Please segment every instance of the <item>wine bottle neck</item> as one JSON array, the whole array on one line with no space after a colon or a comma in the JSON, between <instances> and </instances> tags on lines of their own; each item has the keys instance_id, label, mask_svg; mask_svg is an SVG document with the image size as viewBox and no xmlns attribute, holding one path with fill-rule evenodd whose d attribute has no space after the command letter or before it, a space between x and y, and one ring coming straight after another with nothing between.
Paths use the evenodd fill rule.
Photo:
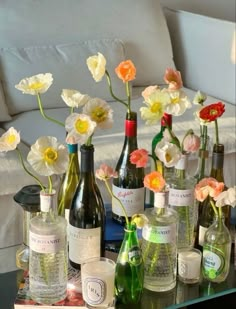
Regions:
<instances>
[{"instance_id":1,"label":"wine bottle neck","mask_svg":"<svg viewBox=\"0 0 236 309\"><path fill-rule=\"evenodd\" d=\"M80 149L81 155L81 164L80 168L81 170L81 174L85 173L89 173L92 175L94 175L94 149L93 145L85 146L87 145L82 145Z\"/></svg>"},{"instance_id":2,"label":"wine bottle neck","mask_svg":"<svg viewBox=\"0 0 236 309\"><path fill-rule=\"evenodd\" d=\"M221 151L219 152L213 150L212 162L212 166L210 174L210 176L215 178L216 180L220 181L224 181L223 164L224 166L224 152Z\"/></svg>"},{"instance_id":3,"label":"wine bottle neck","mask_svg":"<svg viewBox=\"0 0 236 309\"><path fill-rule=\"evenodd\" d=\"M161 131L163 132L166 127L169 126L171 129L172 127L172 115L168 114L169 113L164 113L164 114L161 119Z\"/></svg>"},{"instance_id":4,"label":"wine bottle neck","mask_svg":"<svg viewBox=\"0 0 236 309\"><path fill-rule=\"evenodd\" d=\"M76 144L67 144L68 153L71 154L77 154L78 152L78 145Z\"/></svg>"}]
</instances>

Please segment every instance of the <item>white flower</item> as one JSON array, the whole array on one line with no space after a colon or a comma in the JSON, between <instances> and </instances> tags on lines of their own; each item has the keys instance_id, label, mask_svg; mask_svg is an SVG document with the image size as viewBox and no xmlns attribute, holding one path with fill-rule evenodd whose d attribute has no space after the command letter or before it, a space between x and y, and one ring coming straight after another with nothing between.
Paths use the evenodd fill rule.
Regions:
<instances>
[{"instance_id":1,"label":"white flower","mask_svg":"<svg viewBox=\"0 0 236 309\"><path fill-rule=\"evenodd\" d=\"M194 104L199 105L197 104L203 105L204 102L207 98L206 94L200 91L197 91L196 95L194 96L193 103Z\"/></svg>"},{"instance_id":2,"label":"white flower","mask_svg":"<svg viewBox=\"0 0 236 309\"><path fill-rule=\"evenodd\" d=\"M216 205L217 207L221 207L225 205L232 205L230 206L235 207L236 205L236 186L232 187L227 190L222 192L216 197L213 199L216 201Z\"/></svg>"},{"instance_id":3,"label":"white flower","mask_svg":"<svg viewBox=\"0 0 236 309\"><path fill-rule=\"evenodd\" d=\"M158 158L161 162L163 162L166 167L172 167L180 160L181 156L181 152L179 148L174 144L166 141L163 139L156 145L155 152L155 153Z\"/></svg>"},{"instance_id":4,"label":"white flower","mask_svg":"<svg viewBox=\"0 0 236 309\"><path fill-rule=\"evenodd\" d=\"M83 106L91 99L87 94L81 94L79 91L70 89L63 89L62 92L61 96L63 100L68 106L73 108Z\"/></svg>"},{"instance_id":5,"label":"white flower","mask_svg":"<svg viewBox=\"0 0 236 309\"><path fill-rule=\"evenodd\" d=\"M169 91L165 89L165 91L168 91L170 96L170 102L166 105L165 110L166 113L176 116L180 116L181 115L185 112L187 108L191 108L191 103L186 95L183 90L173 91Z\"/></svg>"},{"instance_id":6,"label":"white flower","mask_svg":"<svg viewBox=\"0 0 236 309\"><path fill-rule=\"evenodd\" d=\"M50 176L54 174L62 174L66 171L68 164L69 160L68 151L66 147L62 144L58 143L57 138L50 136L43 136L38 139L31 147L31 149L27 157L28 162L29 162L34 170L40 175L46 176Z\"/></svg>"},{"instance_id":7,"label":"white flower","mask_svg":"<svg viewBox=\"0 0 236 309\"><path fill-rule=\"evenodd\" d=\"M36 95L40 93L45 93L49 88L52 84L53 80L52 75L51 73L47 73L45 74L40 74L21 80L19 84L15 85L15 88L23 92L24 93L32 95Z\"/></svg>"},{"instance_id":8,"label":"white flower","mask_svg":"<svg viewBox=\"0 0 236 309\"><path fill-rule=\"evenodd\" d=\"M18 132L12 127L10 128L9 128L7 132L4 133L0 138L0 152L7 152L13 150L15 150L20 142L20 136L19 132Z\"/></svg>"},{"instance_id":9,"label":"white flower","mask_svg":"<svg viewBox=\"0 0 236 309\"><path fill-rule=\"evenodd\" d=\"M100 53L98 51L98 54L90 57L87 60L87 64L88 68L92 75L95 81L97 82L101 81L105 73L106 67L106 60L104 56Z\"/></svg>"},{"instance_id":10,"label":"white flower","mask_svg":"<svg viewBox=\"0 0 236 309\"><path fill-rule=\"evenodd\" d=\"M67 135L67 139L70 140L73 138L74 143L78 143L82 144L86 142L91 135L93 134L96 127L96 122L92 121L89 116L84 114L72 113L66 119L65 124L65 128L68 133Z\"/></svg>"},{"instance_id":11,"label":"white flower","mask_svg":"<svg viewBox=\"0 0 236 309\"><path fill-rule=\"evenodd\" d=\"M112 110L107 102L101 99L97 98L93 98L84 106L82 112L90 117L92 121L96 122L97 126L98 127L102 129L107 129L112 127L113 123L113 110Z\"/></svg>"},{"instance_id":12,"label":"white flower","mask_svg":"<svg viewBox=\"0 0 236 309\"><path fill-rule=\"evenodd\" d=\"M146 125L153 125L157 123L161 118L163 116L166 104L170 103L170 97L168 93L168 92L161 91L160 89L156 89L149 95L144 103L148 106L146 107L141 107L140 110L141 114L141 118L145 121L146 121Z\"/></svg>"}]
</instances>

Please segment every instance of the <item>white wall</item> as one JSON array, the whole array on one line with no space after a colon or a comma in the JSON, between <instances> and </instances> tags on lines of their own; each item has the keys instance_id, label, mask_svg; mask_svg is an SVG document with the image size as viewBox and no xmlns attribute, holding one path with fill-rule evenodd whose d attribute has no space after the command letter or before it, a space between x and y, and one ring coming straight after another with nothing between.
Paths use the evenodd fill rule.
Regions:
<instances>
[{"instance_id":1,"label":"white wall","mask_svg":"<svg viewBox=\"0 0 236 309\"><path fill-rule=\"evenodd\" d=\"M161 0L162 5L165 6L175 9L179 9L189 11L191 12L209 16L221 19L223 19L235 22L235 0Z\"/></svg>"}]
</instances>

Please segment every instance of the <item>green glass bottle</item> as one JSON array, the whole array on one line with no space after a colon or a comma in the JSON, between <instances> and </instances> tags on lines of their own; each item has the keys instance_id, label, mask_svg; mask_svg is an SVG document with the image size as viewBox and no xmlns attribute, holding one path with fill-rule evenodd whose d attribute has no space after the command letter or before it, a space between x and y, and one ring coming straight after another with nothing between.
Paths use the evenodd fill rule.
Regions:
<instances>
[{"instance_id":1,"label":"green glass bottle","mask_svg":"<svg viewBox=\"0 0 236 309\"><path fill-rule=\"evenodd\" d=\"M79 171L78 150L78 145L76 144L67 144L69 155L69 163L68 168L61 181L58 194L58 214L65 217L67 221L68 223L69 221L69 212L74 194L79 181Z\"/></svg>"},{"instance_id":2,"label":"green glass bottle","mask_svg":"<svg viewBox=\"0 0 236 309\"><path fill-rule=\"evenodd\" d=\"M72 200L69 217L69 256L70 264L75 268L80 269L80 265L85 262L89 258L96 258L104 255L104 249L105 245L104 241L105 225L105 210L104 205L100 191L95 180L94 169L94 145L83 145L80 147L81 157L81 164L80 179L73 198Z\"/></svg>"},{"instance_id":3,"label":"green glass bottle","mask_svg":"<svg viewBox=\"0 0 236 309\"><path fill-rule=\"evenodd\" d=\"M124 236L118 256L116 264L115 281L115 290L117 306L122 305L129 305L136 304L140 301L143 290L144 270L144 265L141 253L141 251L137 235L136 225L130 223L125 226L124 232Z\"/></svg>"}]
</instances>

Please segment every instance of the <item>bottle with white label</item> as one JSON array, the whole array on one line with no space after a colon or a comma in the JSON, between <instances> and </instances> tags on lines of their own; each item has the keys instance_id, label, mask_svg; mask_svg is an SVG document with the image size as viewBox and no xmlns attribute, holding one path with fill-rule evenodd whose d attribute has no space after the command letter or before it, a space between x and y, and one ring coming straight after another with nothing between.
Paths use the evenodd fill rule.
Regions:
<instances>
[{"instance_id":1,"label":"bottle with white label","mask_svg":"<svg viewBox=\"0 0 236 309\"><path fill-rule=\"evenodd\" d=\"M152 291L161 292L173 289L176 285L177 257L177 243L178 221L177 212L167 207L168 203L168 192L158 192L154 194L154 208L145 209L145 214L148 219L148 223L143 227L142 234L142 242L141 246L144 263L144 288Z\"/></svg>"},{"instance_id":2,"label":"bottle with white label","mask_svg":"<svg viewBox=\"0 0 236 309\"><path fill-rule=\"evenodd\" d=\"M137 112L131 112L126 114L125 127L125 138L123 148L115 169L118 173L118 177L113 179L113 184L112 189L113 193L123 204L126 210L126 212L129 218L136 213L140 213L144 211L145 195L145 191L143 182L144 176L144 168L138 168L130 162L130 154L138 148L137 141ZM123 212L119 204L114 197L112 200L112 218L117 222L123 225L125 224L125 220Z\"/></svg>"},{"instance_id":3,"label":"bottle with white label","mask_svg":"<svg viewBox=\"0 0 236 309\"><path fill-rule=\"evenodd\" d=\"M56 197L56 191L49 192L45 190L40 192L40 207L41 211L40 215L34 217L30 220L29 235L29 246L30 250L29 259L29 285L30 295L32 299L39 303L51 305L66 298L67 284L67 269L68 261L67 238L67 223L65 218L57 215L57 209L55 201Z\"/></svg>"},{"instance_id":4,"label":"bottle with white label","mask_svg":"<svg viewBox=\"0 0 236 309\"><path fill-rule=\"evenodd\" d=\"M228 275L230 266L231 246L231 236L229 231L225 224L224 214L220 216L216 216L213 223L207 230L204 237L203 249L203 253L202 272L204 278L211 282L219 283L225 281Z\"/></svg>"},{"instance_id":5,"label":"bottle with white label","mask_svg":"<svg viewBox=\"0 0 236 309\"><path fill-rule=\"evenodd\" d=\"M75 268L80 269L81 264L85 262L89 258L96 258L104 255L104 239L105 217L105 209L101 194L95 180L94 169L94 145L83 145L80 148L81 156L80 179L73 198L70 210L69 219L69 260L71 265Z\"/></svg>"},{"instance_id":6,"label":"bottle with white label","mask_svg":"<svg viewBox=\"0 0 236 309\"><path fill-rule=\"evenodd\" d=\"M187 174L187 162L188 158L187 154L182 154L181 158L176 165L174 175L169 182L169 200L168 205L178 213L179 220L178 229L178 244L177 242L178 251L192 248L194 244L194 232L195 212L194 193L194 189L196 182L196 178L192 177Z\"/></svg>"}]
</instances>

